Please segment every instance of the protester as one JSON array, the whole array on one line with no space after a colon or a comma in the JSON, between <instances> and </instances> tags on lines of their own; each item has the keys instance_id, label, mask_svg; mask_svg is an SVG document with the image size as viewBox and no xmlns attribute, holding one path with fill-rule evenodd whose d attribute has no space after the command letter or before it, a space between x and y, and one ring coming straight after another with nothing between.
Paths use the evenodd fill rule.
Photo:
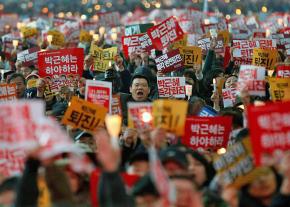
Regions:
<instances>
[{"instance_id":1,"label":"protester","mask_svg":"<svg viewBox=\"0 0 290 207\"><path fill-rule=\"evenodd\" d=\"M62 12L55 14L51 5L42 9L43 16L38 15L30 19L1 15L0 22L2 26L0 46L1 51L0 118L0 206L35 206L152 207L290 207L289 148L290 69L289 62L290 37L289 32L290 14L286 12L279 13L262 8L262 13L239 15L240 8L236 8L236 14L228 14L205 12L185 7L170 9L170 3L163 1L142 2L148 10L138 10L127 13L111 12L115 5L110 2L93 6L99 12L92 16L63 13L69 18L62 18ZM82 5L92 5L90 1L82 1Z\"/></svg>"}]
</instances>

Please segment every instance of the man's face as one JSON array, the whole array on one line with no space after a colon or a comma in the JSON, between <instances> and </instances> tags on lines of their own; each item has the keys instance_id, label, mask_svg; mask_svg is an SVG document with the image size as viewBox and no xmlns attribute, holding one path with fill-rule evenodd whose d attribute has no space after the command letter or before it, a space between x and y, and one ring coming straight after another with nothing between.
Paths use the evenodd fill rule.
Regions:
<instances>
[{"instance_id":1,"label":"man's face","mask_svg":"<svg viewBox=\"0 0 290 207\"><path fill-rule=\"evenodd\" d=\"M18 99L23 97L24 95L25 90L26 88L25 84L22 79L21 77L17 77L13 79L10 82L11 84L14 83L16 84L16 95Z\"/></svg>"},{"instance_id":2,"label":"man's face","mask_svg":"<svg viewBox=\"0 0 290 207\"><path fill-rule=\"evenodd\" d=\"M147 99L150 92L150 88L149 88L147 80L143 78L135 78L130 88L130 93L131 93L134 100L137 101L145 101Z\"/></svg>"}]
</instances>

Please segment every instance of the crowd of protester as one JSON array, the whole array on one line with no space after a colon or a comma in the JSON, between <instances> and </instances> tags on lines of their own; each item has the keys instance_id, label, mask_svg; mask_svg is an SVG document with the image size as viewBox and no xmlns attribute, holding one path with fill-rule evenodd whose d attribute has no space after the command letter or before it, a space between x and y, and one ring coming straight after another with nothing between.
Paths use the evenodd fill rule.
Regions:
<instances>
[{"instance_id":1,"label":"crowd of protester","mask_svg":"<svg viewBox=\"0 0 290 207\"><path fill-rule=\"evenodd\" d=\"M272 101L268 91L264 97L249 96L246 90L242 92L233 107L224 107L221 96L212 84L213 79L225 78L224 88L231 88L236 87L239 73L239 66L234 63L231 48L231 58L228 65L224 68L223 57L217 55L214 49L217 43L216 38L212 37L210 47L207 53L203 58L201 65L196 65L192 68L186 67L176 72L165 74L157 70L156 64L153 57L147 53L132 53L127 60L122 51L114 58L114 62L110 68L104 72L94 71L94 61L87 49L84 60L84 70L81 78L73 90L69 87L62 87L60 93L54 96L45 97L46 80L39 77L37 65L27 67L22 65L21 61L17 60L17 51L12 51L10 57L6 57L2 50L1 63L5 71L2 78L2 83L15 83L17 99L34 100L44 100L46 108L46 115L61 120L69 104L72 96L85 97L85 80L98 80L112 82L112 87L113 94L119 94L122 112L122 129L119 136L118 148L111 145L110 137L106 129L98 129L94 134L67 126L63 126L73 141L85 151L90 160L94 165L97 182L92 182L93 175L76 172L65 162L65 154L61 155L63 159L40 160L37 154L37 149L29 152L22 174L18 176L0 178L0 206L62 206L141 207L156 207L165 206L188 207L227 207L285 207L290 206L290 154L286 152L281 161L265 167L262 173L240 188L224 185L219 181L213 166L213 157L216 152L205 150L194 150L182 144L180 138L161 128L149 128L139 129L127 127L128 123L127 102L152 102L158 98L157 76L176 76L185 77L187 85L192 85L192 96L184 98L188 103L187 117L197 116L203 107L206 106L217 112L219 116L231 116L233 120L229 146L242 141L249 136L246 113L247 105L252 104L257 100L265 102ZM152 145L156 150L160 161L168 179L169 187L168 191L174 189L174 201L167 202L167 198L158 186L159 179L154 180L151 174L152 170L150 160ZM290 64L284 48L279 52L279 64ZM42 50L49 50L60 49L43 41L40 46ZM106 48L111 47L102 36L96 43L100 47ZM32 79L37 79L36 87L28 88L27 82ZM135 180L134 184L129 185L124 177L128 175L135 177L129 177ZM40 179L44 180L46 188L45 193L40 189L39 184ZM40 197L45 197L48 193L45 203L40 203ZM22 49L27 49L31 47L28 42Z\"/></svg>"}]
</instances>

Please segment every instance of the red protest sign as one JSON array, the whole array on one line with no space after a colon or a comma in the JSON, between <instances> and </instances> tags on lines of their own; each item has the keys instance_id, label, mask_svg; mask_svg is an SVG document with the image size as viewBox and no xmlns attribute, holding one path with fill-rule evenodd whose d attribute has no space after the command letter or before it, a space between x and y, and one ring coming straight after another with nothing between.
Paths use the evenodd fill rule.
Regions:
<instances>
[{"instance_id":1,"label":"red protest sign","mask_svg":"<svg viewBox=\"0 0 290 207\"><path fill-rule=\"evenodd\" d=\"M290 102L277 102L273 103L269 103L263 106L248 106L248 115L250 134L254 156L255 161L256 165L263 165L268 163L270 159L274 157L278 158L282 151L289 150L290 148L290 141L289 137L290 131Z\"/></svg>"},{"instance_id":2,"label":"red protest sign","mask_svg":"<svg viewBox=\"0 0 290 207\"><path fill-rule=\"evenodd\" d=\"M168 18L157 25L154 26L150 28L147 32L152 42L156 49L161 50L166 47L171 43L178 40L182 39L184 34L176 19L174 17L170 17Z\"/></svg>"},{"instance_id":3,"label":"red protest sign","mask_svg":"<svg viewBox=\"0 0 290 207\"><path fill-rule=\"evenodd\" d=\"M152 109L152 103L134 102L129 102L128 105L128 127L133 128L144 129L144 127L148 128L153 126Z\"/></svg>"},{"instance_id":4,"label":"red protest sign","mask_svg":"<svg viewBox=\"0 0 290 207\"><path fill-rule=\"evenodd\" d=\"M170 97L172 96L176 98L185 98L185 77L157 77L158 91L159 97Z\"/></svg>"},{"instance_id":5,"label":"red protest sign","mask_svg":"<svg viewBox=\"0 0 290 207\"><path fill-rule=\"evenodd\" d=\"M39 50L40 52L40 48L38 47L33 47L35 48L31 48L27 50L25 50L21 52L17 53L17 61L21 61L23 66L26 66L37 65L37 54Z\"/></svg>"},{"instance_id":6,"label":"red protest sign","mask_svg":"<svg viewBox=\"0 0 290 207\"><path fill-rule=\"evenodd\" d=\"M173 50L156 58L155 61L157 65L157 70L163 73L165 73L181 69L184 65L182 57L180 54L178 48L177 50Z\"/></svg>"},{"instance_id":7,"label":"red protest sign","mask_svg":"<svg viewBox=\"0 0 290 207\"><path fill-rule=\"evenodd\" d=\"M239 75L237 87L238 92L240 92L244 89L247 89L250 95L261 96L265 96L265 69L264 67L249 65L241 65Z\"/></svg>"},{"instance_id":8,"label":"red protest sign","mask_svg":"<svg viewBox=\"0 0 290 207\"><path fill-rule=\"evenodd\" d=\"M98 13L99 20L98 23L103 26L114 27L121 25L121 21L120 23L121 18L120 13L116 11L114 12L108 12Z\"/></svg>"},{"instance_id":9,"label":"red protest sign","mask_svg":"<svg viewBox=\"0 0 290 207\"><path fill-rule=\"evenodd\" d=\"M230 88L226 89L222 89L222 91L223 103L224 107L233 107L236 101L236 94L237 92L235 88Z\"/></svg>"},{"instance_id":10,"label":"red protest sign","mask_svg":"<svg viewBox=\"0 0 290 207\"><path fill-rule=\"evenodd\" d=\"M139 37L139 41L141 45L141 46L144 50L150 54L151 54L151 50L155 49L154 48L153 44L150 38L146 32L144 35L143 33L143 35Z\"/></svg>"},{"instance_id":11,"label":"red protest sign","mask_svg":"<svg viewBox=\"0 0 290 207\"><path fill-rule=\"evenodd\" d=\"M134 34L136 35L127 36L123 36L122 39L122 43L124 54L126 58L129 58L129 55L133 53L139 54L145 51L141 45L141 41L140 43L139 38L143 36L143 34Z\"/></svg>"},{"instance_id":12,"label":"red protest sign","mask_svg":"<svg viewBox=\"0 0 290 207\"><path fill-rule=\"evenodd\" d=\"M45 78L53 90L54 91L59 91L61 86L65 85L71 87L75 87L80 77L82 77L84 62L84 50L81 48L68 48L70 49L51 50L42 52L38 52L38 59L39 73L40 77Z\"/></svg>"},{"instance_id":13,"label":"red protest sign","mask_svg":"<svg viewBox=\"0 0 290 207\"><path fill-rule=\"evenodd\" d=\"M277 77L282 78L286 78L290 77L290 65L278 65L276 69L276 71Z\"/></svg>"},{"instance_id":14,"label":"red protest sign","mask_svg":"<svg viewBox=\"0 0 290 207\"><path fill-rule=\"evenodd\" d=\"M85 100L89 101L89 102L104 106L106 108L111 112L112 92L112 84L111 82L101 81L90 80L86 80L86 87Z\"/></svg>"},{"instance_id":15,"label":"red protest sign","mask_svg":"<svg viewBox=\"0 0 290 207\"><path fill-rule=\"evenodd\" d=\"M186 119L185 128L185 134L182 140L182 143L189 147L193 149L203 148L204 149L212 149L216 150L220 148L226 148L229 138L230 133L232 129L232 118L224 116L218 116L214 117L190 117Z\"/></svg>"},{"instance_id":16,"label":"red protest sign","mask_svg":"<svg viewBox=\"0 0 290 207\"><path fill-rule=\"evenodd\" d=\"M16 84L0 84L0 102L5 101L13 100L17 99L16 92Z\"/></svg>"},{"instance_id":17,"label":"red protest sign","mask_svg":"<svg viewBox=\"0 0 290 207\"><path fill-rule=\"evenodd\" d=\"M119 115L122 116L122 111L121 106L120 95L118 94L113 94L112 97L111 110L111 114L115 115Z\"/></svg>"}]
</instances>

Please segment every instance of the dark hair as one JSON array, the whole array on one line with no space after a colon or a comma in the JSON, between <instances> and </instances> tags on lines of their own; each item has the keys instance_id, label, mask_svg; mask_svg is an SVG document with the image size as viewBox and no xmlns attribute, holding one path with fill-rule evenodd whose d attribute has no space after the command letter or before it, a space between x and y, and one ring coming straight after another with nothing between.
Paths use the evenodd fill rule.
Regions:
<instances>
[{"instance_id":1,"label":"dark hair","mask_svg":"<svg viewBox=\"0 0 290 207\"><path fill-rule=\"evenodd\" d=\"M220 111L219 115L224 116L231 116L233 121L232 123L234 128L238 128L243 127L243 116L242 112L238 109L230 107L226 108L225 108Z\"/></svg>"},{"instance_id":2,"label":"dark hair","mask_svg":"<svg viewBox=\"0 0 290 207\"><path fill-rule=\"evenodd\" d=\"M7 82L9 83L16 78L20 77L25 85L26 83L26 81L24 76L20 73L15 73L10 76L9 77Z\"/></svg>"}]
</instances>

